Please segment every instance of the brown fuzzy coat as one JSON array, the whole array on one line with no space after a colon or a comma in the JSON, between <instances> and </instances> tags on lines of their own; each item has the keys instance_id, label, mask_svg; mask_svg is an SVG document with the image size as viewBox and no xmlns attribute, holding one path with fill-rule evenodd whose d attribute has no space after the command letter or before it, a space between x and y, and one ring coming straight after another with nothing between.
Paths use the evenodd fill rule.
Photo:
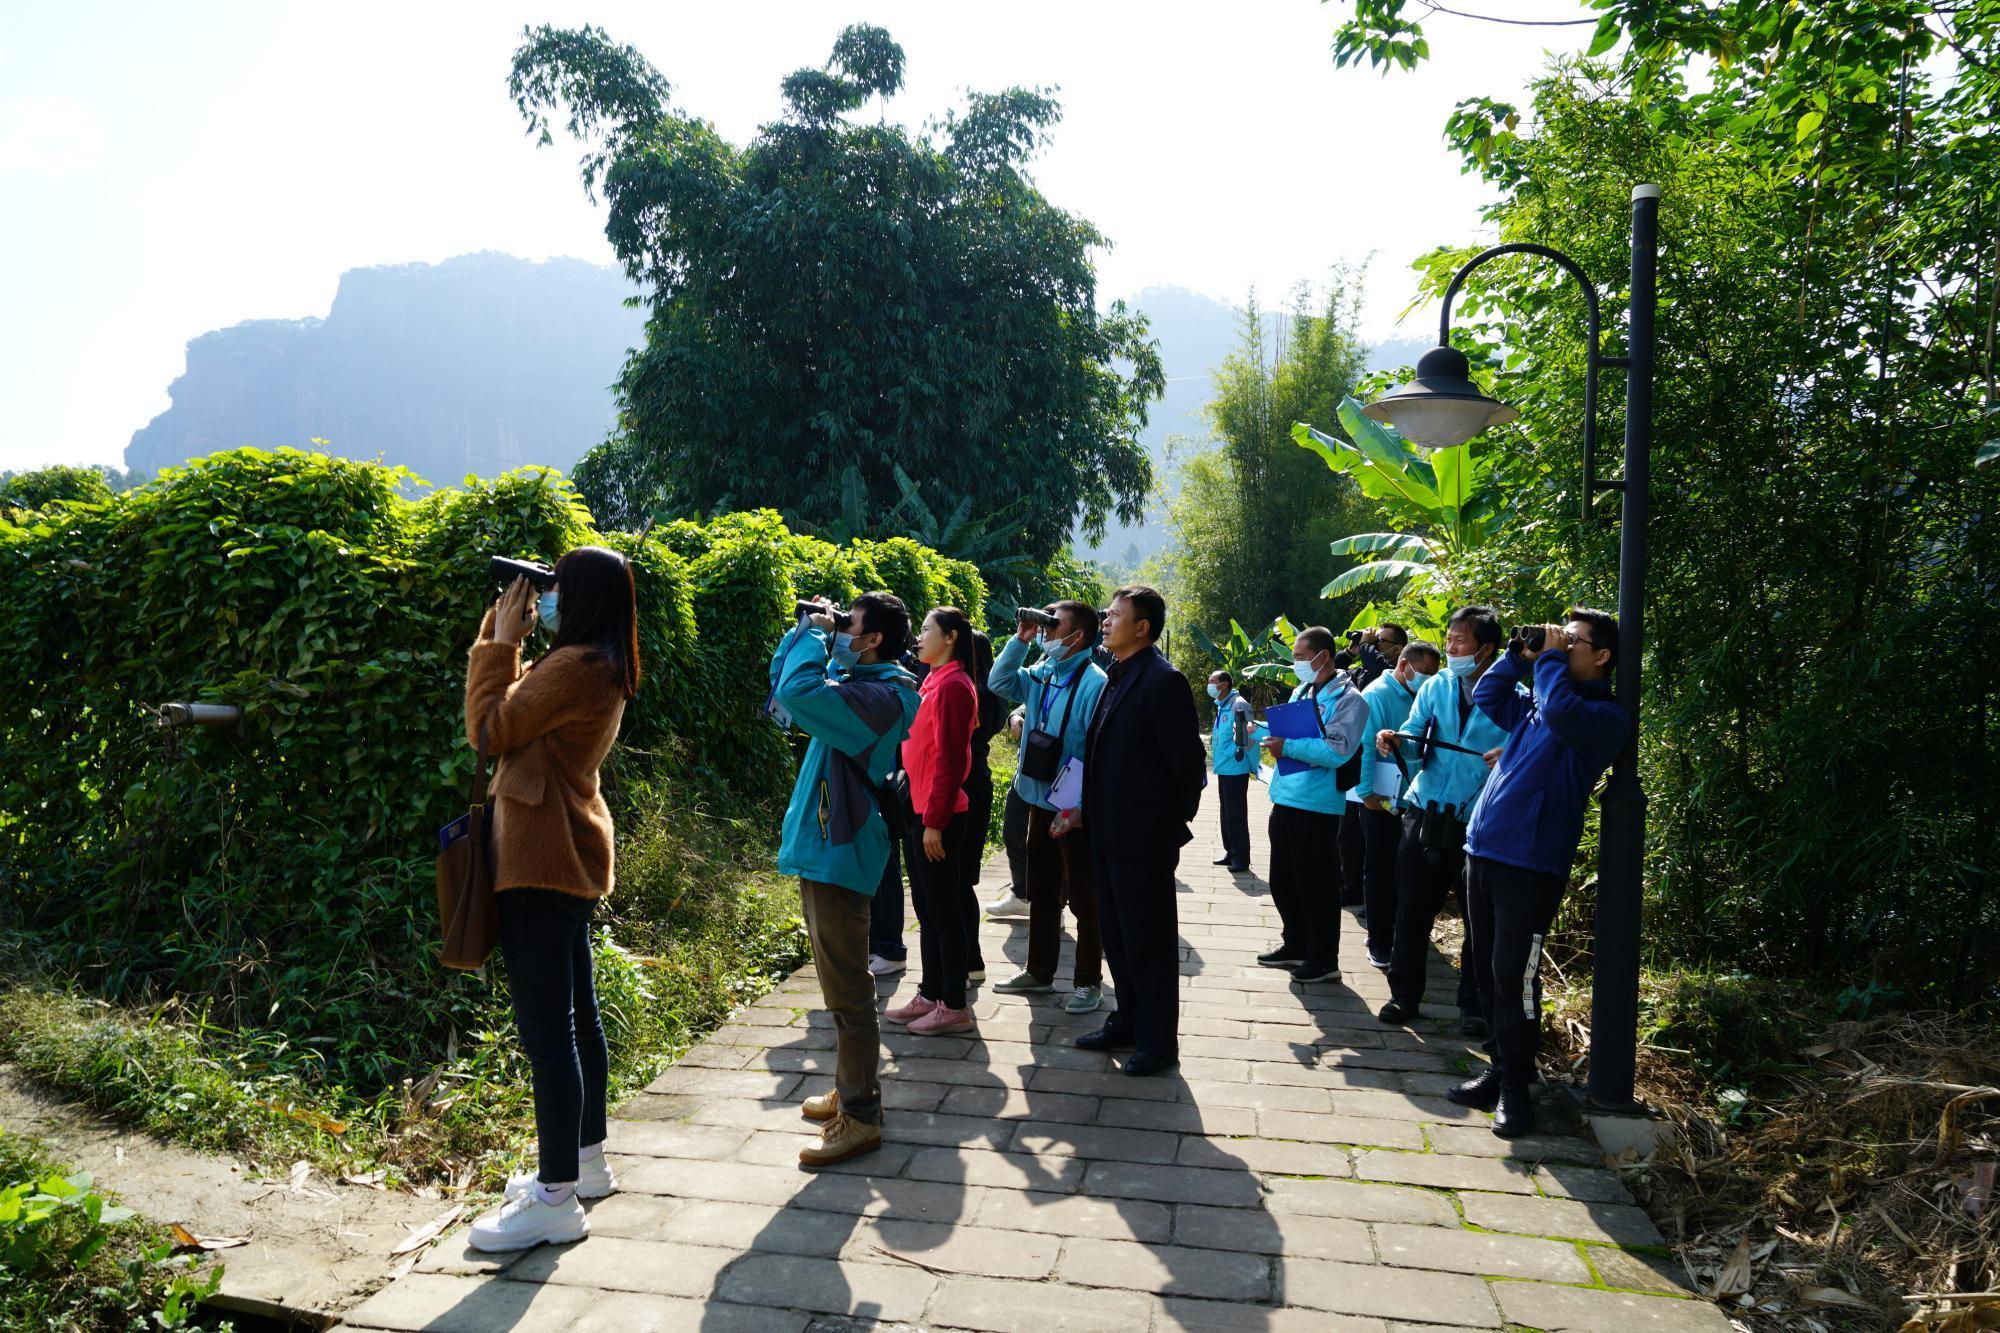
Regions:
<instances>
[{"instance_id":1,"label":"brown fuzzy coat","mask_svg":"<svg viewBox=\"0 0 2000 1333\"><path fill-rule=\"evenodd\" d=\"M498 760L491 784L491 813L495 852L496 890L539 886L595 900L609 893L614 882L613 824L599 786L599 768L617 738L625 704L623 690L602 661L584 648L569 647L547 654L524 673L518 645L493 641L490 611L470 654L465 700L467 738L476 747L482 723L489 728L489 751Z\"/></svg>"}]
</instances>

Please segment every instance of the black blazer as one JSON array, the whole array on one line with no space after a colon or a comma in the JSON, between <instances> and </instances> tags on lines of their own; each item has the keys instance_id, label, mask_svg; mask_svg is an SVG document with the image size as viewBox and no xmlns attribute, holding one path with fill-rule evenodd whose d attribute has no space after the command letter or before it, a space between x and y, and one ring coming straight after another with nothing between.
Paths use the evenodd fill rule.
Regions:
<instances>
[{"instance_id":1,"label":"black blazer","mask_svg":"<svg viewBox=\"0 0 2000 1333\"><path fill-rule=\"evenodd\" d=\"M1188 826L1198 809L1208 766L1198 719L1186 678L1155 650L1145 649L1113 667L1090 722L1084 758L1084 823L1093 847L1118 856L1178 849L1192 838Z\"/></svg>"}]
</instances>

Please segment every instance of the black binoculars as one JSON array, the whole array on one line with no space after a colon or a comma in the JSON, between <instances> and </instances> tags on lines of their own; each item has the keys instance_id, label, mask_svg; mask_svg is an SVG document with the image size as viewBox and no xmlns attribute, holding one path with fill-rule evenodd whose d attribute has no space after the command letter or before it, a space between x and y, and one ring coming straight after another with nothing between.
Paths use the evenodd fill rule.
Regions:
<instances>
[{"instance_id":1,"label":"black binoculars","mask_svg":"<svg viewBox=\"0 0 2000 1333\"><path fill-rule=\"evenodd\" d=\"M1345 632L1346 642L1350 645L1358 645L1361 641L1363 637L1363 632L1359 630L1349 630Z\"/></svg>"},{"instance_id":2,"label":"black binoculars","mask_svg":"<svg viewBox=\"0 0 2000 1333\"><path fill-rule=\"evenodd\" d=\"M1516 627L1510 631L1510 651L1526 651L1532 654L1538 654L1545 649L1547 636L1547 627L1543 625Z\"/></svg>"},{"instance_id":3,"label":"black binoculars","mask_svg":"<svg viewBox=\"0 0 2000 1333\"><path fill-rule=\"evenodd\" d=\"M493 555L489 561L489 575L503 587L511 586L516 578L525 578L539 591L545 592L555 585L556 577L553 569L536 563Z\"/></svg>"},{"instance_id":4,"label":"black binoculars","mask_svg":"<svg viewBox=\"0 0 2000 1333\"><path fill-rule=\"evenodd\" d=\"M800 600L795 602L795 613L800 617L808 617L821 614L830 615L837 630L847 632L850 628L852 621L852 615L850 611L834 607L823 606L819 603Z\"/></svg>"},{"instance_id":5,"label":"black binoculars","mask_svg":"<svg viewBox=\"0 0 2000 1333\"><path fill-rule=\"evenodd\" d=\"M1044 628L1057 628L1060 622L1058 617L1040 608L1038 607L1017 607L1017 622L1035 625Z\"/></svg>"}]
</instances>

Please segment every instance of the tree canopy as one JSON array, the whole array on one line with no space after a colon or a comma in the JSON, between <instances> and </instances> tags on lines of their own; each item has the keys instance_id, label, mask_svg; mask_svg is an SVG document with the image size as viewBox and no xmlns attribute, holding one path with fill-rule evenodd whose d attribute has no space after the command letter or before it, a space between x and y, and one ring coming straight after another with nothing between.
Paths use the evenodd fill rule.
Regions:
<instances>
[{"instance_id":1,"label":"tree canopy","mask_svg":"<svg viewBox=\"0 0 2000 1333\"><path fill-rule=\"evenodd\" d=\"M825 68L799 70L782 81L783 113L740 148L669 102L670 84L640 53L595 29L529 28L514 60L509 88L532 134L547 144L558 126L583 143L582 184L607 204L609 240L650 306L646 340L623 367L618 429L574 474L596 510L613 522L767 504L815 531L847 520L857 490L869 515L883 516L908 503L897 471L915 481L929 510L949 516L969 496L979 514L1018 500L1021 548L1040 565L1065 546L1075 527L1100 536L1109 514L1136 521L1152 477L1138 434L1164 377L1143 318L1118 305L1099 312L1090 253L1107 241L1089 222L1050 204L1024 172L1026 162L1060 118L1058 103L1038 89L978 94L920 134L854 113L901 88L905 54L883 29L857 25L840 34Z\"/></svg>"}]
</instances>

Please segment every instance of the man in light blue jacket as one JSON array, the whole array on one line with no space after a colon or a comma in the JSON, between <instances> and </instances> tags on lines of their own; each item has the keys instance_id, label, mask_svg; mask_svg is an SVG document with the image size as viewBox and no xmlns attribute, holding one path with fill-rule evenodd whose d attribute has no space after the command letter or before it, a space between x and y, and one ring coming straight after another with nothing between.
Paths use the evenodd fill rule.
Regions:
<instances>
[{"instance_id":1,"label":"man in light blue jacket","mask_svg":"<svg viewBox=\"0 0 2000 1333\"><path fill-rule=\"evenodd\" d=\"M1058 812L1050 799L1051 784L1066 763L1082 761L1088 726L1108 677L1093 661L1100 621L1096 610L1083 602L1065 600L1052 604L1045 613L1056 618L1054 626L1039 626L1023 618L995 661L987 685L997 696L1025 705L1025 725L1014 789L1029 806L1025 884L1029 903L1029 951L1022 971L994 987L1001 993L1036 994L1053 992L1061 939L1061 915L1066 897L1076 921L1076 951L1071 994L1064 1006L1070 1013L1087 1013L1100 1006L1103 960L1088 821L1056 838L1050 828ZM1027 665L1031 646L1039 644L1042 657L1031 666Z\"/></svg>"},{"instance_id":2,"label":"man in light blue jacket","mask_svg":"<svg viewBox=\"0 0 2000 1333\"><path fill-rule=\"evenodd\" d=\"M1505 742L1506 733L1473 702L1475 686L1499 656L1502 632L1498 613L1488 606L1472 605L1460 608L1449 617L1445 642L1446 666L1421 689L1412 711L1401 727L1377 732L1375 749L1384 757L1396 746L1414 776L1402 799L1397 898L1388 977L1392 999L1377 1013L1382 1022L1403 1026L1417 1018L1424 995L1432 928L1445 899L1456 890L1462 903L1465 825L1486 781L1491 761L1487 755ZM1469 948L1462 944L1457 997L1464 1035L1485 1035Z\"/></svg>"},{"instance_id":3,"label":"man in light blue jacket","mask_svg":"<svg viewBox=\"0 0 2000 1333\"><path fill-rule=\"evenodd\" d=\"M1257 729L1249 702L1237 691L1232 673L1218 669L1209 679L1207 692L1216 705L1210 743L1212 770L1216 776L1220 805L1220 829L1224 855L1213 863L1238 874L1248 871L1250 859L1250 837L1247 812L1247 792L1250 779L1258 774L1261 764Z\"/></svg>"},{"instance_id":4,"label":"man in light blue jacket","mask_svg":"<svg viewBox=\"0 0 2000 1333\"><path fill-rule=\"evenodd\" d=\"M832 1165L880 1147L882 1117L876 987L867 963L871 900L888 859L889 839L876 790L897 763L898 748L909 731L919 704L915 678L896 663L909 638L909 614L897 596L877 592L856 598L844 627L827 611L803 619L779 644L770 666L772 715L811 737L785 817L777 867L799 878L802 909L824 1001L836 1027L835 1089L804 1102L803 1114L823 1124L822 1133L800 1150L800 1162L809 1169Z\"/></svg>"},{"instance_id":5,"label":"man in light blue jacket","mask_svg":"<svg viewBox=\"0 0 2000 1333\"><path fill-rule=\"evenodd\" d=\"M1354 783L1367 722L1367 707L1361 693L1335 663L1335 639L1327 628L1313 625L1297 634L1293 650L1293 670L1298 683L1291 701L1311 701L1318 716L1318 736L1288 739L1268 734L1262 743L1274 758L1296 760L1305 767L1291 773L1275 772L1269 783L1272 811L1268 831L1271 847L1270 891L1283 925L1278 947L1258 957L1261 965L1288 969L1300 982L1337 982L1340 923L1339 837L1346 792Z\"/></svg>"},{"instance_id":6,"label":"man in light blue jacket","mask_svg":"<svg viewBox=\"0 0 2000 1333\"><path fill-rule=\"evenodd\" d=\"M1357 794L1364 806L1359 820L1364 842L1364 908L1366 916L1366 952L1371 965L1386 972L1389 968L1397 904L1397 864L1402 828L1394 809L1402 795L1401 775L1391 758L1378 758L1375 744L1362 746L1359 778L1350 800ZM1442 658L1435 644L1415 640L1402 648L1393 670L1378 677L1362 691L1370 712L1365 735L1372 741L1380 732L1401 730L1409 716L1420 688L1439 671ZM1392 795L1377 794L1383 773L1395 784Z\"/></svg>"}]
</instances>

